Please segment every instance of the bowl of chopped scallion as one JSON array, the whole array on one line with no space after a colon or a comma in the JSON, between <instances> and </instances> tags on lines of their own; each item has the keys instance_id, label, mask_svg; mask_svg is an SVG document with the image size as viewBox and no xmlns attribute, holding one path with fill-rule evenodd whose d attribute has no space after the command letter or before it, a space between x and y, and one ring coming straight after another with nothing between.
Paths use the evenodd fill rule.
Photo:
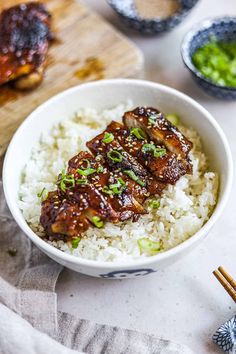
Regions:
<instances>
[{"instance_id":1,"label":"bowl of chopped scallion","mask_svg":"<svg viewBox=\"0 0 236 354\"><path fill-rule=\"evenodd\" d=\"M218 18L205 20L190 30L185 37L182 44L182 57L185 64L191 73L196 82L209 94L218 98L230 100L236 99L236 17L224 17L222 18Z\"/></svg>"}]
</instances>

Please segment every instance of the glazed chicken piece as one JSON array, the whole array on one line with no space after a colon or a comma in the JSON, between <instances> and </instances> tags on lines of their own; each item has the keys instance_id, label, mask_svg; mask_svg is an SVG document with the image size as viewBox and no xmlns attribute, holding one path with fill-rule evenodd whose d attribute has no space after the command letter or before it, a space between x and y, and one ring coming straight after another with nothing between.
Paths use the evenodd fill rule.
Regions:
<instances>
[{"instance_id":1,"label":"glazed chicken piece","mask_svg":"<svg viewBox=\"0 0 236 354\"><path fill-rule=\"evenodd\" d=\"M155 177L161 181L166 183L175 184L180 177L186 174L188 170L186 162L179 159L175 153L170 152L166 149L164 145L156 144L148 138L148 135L140 128L129 129L122 124L113 121L107 126L106 131L112 133L116 139L124 149L127 152L137 159L140 163L150 171Z\"/></svg>"},{"instance_id":2,"label":"glazed chicken piece","mask_svg":"<svg viewBox=\"0 0 236 354\"><path fill-rule=\"evenodd\" d=\"M108 143L104 142L106 139L106 132L102 133L90 141L86 144L87 146L93 154L101 154L107 164L112 171L120 171L127 176L136 183L137 192L134 192L135 199L141 202L151 195L161 194L166 185L165 183L159 182L131 155L126 152L122 147L117 140L114 139ZM140 191L140 185L142 189Z\"/></svg>"},{"instance_id":3,"label":"glazed chicken piece","mask_svg":"<svg viewBox=\"0 0 236 354\"><path fill-rule=\"evenodd\" d=\"M111 207L113 209L117 219L111 221L115 222L127 220L132 217L135 218L137 214L142 214L147 213L140 203L136 201L132 193L134 183L130 183L128 177L120 172L111 172L105 164L104 158L100 157L95 158L88 152L81 152L69 161L68 173L83 181L92 185L102 194L106 201ZM69 197L74 198L74 195L69 195Z\"/></svg>"},{"instance_id":4,"label":"glazed chicken piece","mask_svg":"<svg viewBox=\"0 0 236 354\"><path fill-rule=\"evenodd\" d=\"M161 112L156 109L148 107L138 107L132 111L125 112L123 119L123 123L129 128L139 127L157 144L163 144L170 151L176 154L180 158L184 159L188 158L188 154L192 148L192 143L179 131L177 127L171 124L165 117ZM189 166L190 172L191 170L191 166Z\"/></svg>"},{"instance_id":5,"label":"glazed chicken piece","mask_svg":"<svg viewBox=\"0 0 236 354\"><path fill-rule=\"evenodd\" d=\"M50 30L51 22L51 16L46 10L43 4L33 2L30 3L18 5L5 10L0 14L0 85L8 82L14 80L15 87L22 89L29 89L34 87L40 83L42 79L45 65L46 56L48 51L49 43L53 37Z\"/></svg>"},{"instance_id":6,"label":"glazed chicken piece","mask_svg":"<svg viewBox=\"0 0 236 354\"><path fill-rule=\"evenodd\" d=\"M83 232L87 230L90 225L87 219L81 211L78 205L60 197L57 191L52 191L54 192L49 192L48 196L46 200L42 202L42 208L41 213L40 222L47 234L48 239L52 241L55 240L61 240L66 241L81 234Z\"/></svg>"},{"instance_id":7,"label":"glazed chicken piece","mask_svg":"<svg viewBox=\"0 0 236 354\"><path fill-rule=\"evenodd\" d=\"M68 240L79 236L93 224L98 227L102 226L104 220L115 223L126 220L132 217L137 219L137 215L146 213L145 209L136 201L130 193L129 186L118 174L113 174L105 167L101 164L101 160L97 161L89 152L81 152L69 161L67 173L59 176L58 185L58 190L49 193L47 198L42 204L42 209L40 221L46 232L50 240ZM109 192L114 190L115 194Z\"/></svg>"},{"instance_id":8,"label":"glazed chicken piece","mask_svg":"<svg viewBox=\"0 0 236 354\"><path fill-rule=\"evenodd\" d=\"M105 220L110 221L115 223L119 221L118 215L114 210L111 205L105 198L103 194L98 190L94 184L88 182L88 178L85 178L79 174L75 169L73 174L68 173L64 174L60 174L58 180L58 193L60 197L70 201L77 204L80 210L93 225L96 221ZM71 167L69 170L71 171Z\"/></svg>"},{"instance_id":9,"label":"glazed chicken piece","mask_svg":"<svg viewBox=\"0 0 236 354\"><path fill-rule=\"evenodd\" d=\"M50 192L47 198L42 204L42 208L40 222L46 231L50 239L62 239L64 234L64 239L70 239L78 236L82 233L87 230L90 225L93 224L99 227L103 225L102 220L117 222L119 221L118 216L112 208L111 206L94 186L90 184L76 184L77 179L67 173L66 175L59 175L58 186L58 191ZM77 180L81 182L81 177Z\"/></svg>"}]
</instances>

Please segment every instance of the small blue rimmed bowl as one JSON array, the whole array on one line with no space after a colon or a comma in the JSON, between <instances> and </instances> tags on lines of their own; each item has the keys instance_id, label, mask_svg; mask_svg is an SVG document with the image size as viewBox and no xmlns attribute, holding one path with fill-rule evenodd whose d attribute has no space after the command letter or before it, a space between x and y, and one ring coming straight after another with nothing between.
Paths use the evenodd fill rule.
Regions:
<instances>
[{"instance_id":1,"label":"small blue rimmed bowl","mask_svg":"<svg viewBox=\"0 0 236 354\"><path fill-rule=\"evenodd\" d=\"M163 32L168 31L172 29L180 23L187 15L199 0L179 0L180 4L180 10L179 10L171 16L167 18L156 17L152 19L143 18L138 12L136 8L133 0L106 0L111 6L118 14L124 23L131 28L142 33L147 34L157 34Z\"/></svg>"},{"instance_id":2,"label":"small blue rimmed bowl","mask_svg":"<svg viewBox=\"0 0 236 354\"><path fill-rule=\"evenodd\" d=\"M191 73L195 81L203 88L205 92L211 95L220 99L229 100L236 100L236 88L232 87L222 86L214 83L205 77L203 75L194 65L192 61L192 57L197 49L204 46L213 37L218 41L232 41L236 42L236 17L220 17L222 18L207 19L196 25L188 32L183 41L181 51L183 60L186 66Z\"/></svg>"}]
</instances>

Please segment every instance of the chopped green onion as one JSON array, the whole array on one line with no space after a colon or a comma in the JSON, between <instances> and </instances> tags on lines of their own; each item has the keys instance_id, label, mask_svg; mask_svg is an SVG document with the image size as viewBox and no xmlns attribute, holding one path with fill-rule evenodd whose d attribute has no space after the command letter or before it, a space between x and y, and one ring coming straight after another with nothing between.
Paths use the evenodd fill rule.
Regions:
<instances>
[{"instance_id":1,"label":"chopped green onion","mask_svg":"<svg viewBox=\"0 0 236 354\"><path fill-rule=\"evenodd\" d=\"M90 168L91 164L89 160L87 159L82 159L81 161L86 163L86 167L85 168L82 164L80 167L81 169L85 170L89 168Z\"/></svg>"},{"instance_id":2,"label":"chopped green onion","mask_svg":"<svg viewBox=\"0 0 236 354\"><path fill-rule=\"evenodd\" d=\"M119 151L115 150L111 149L113 150L110 150L107 154L108 158L113 161L116 162L121 162L123 158L121 153Z\"/></svg>"},{"instance_id":3,"label":"chopped green onion","mask_svg":"<svg viewBox=\"0 0 236 354\"><path fill-rule=\"evenodd\" d=\"M122 178L119 178L117 179L118 183L109 185L109 189L114 193L112 194L118 194L118 195L122 193L126 187L126 185L124 181L123 182Z\"/></svg>"},{"instance_id":4,"label":"chopped green onion","mask_svg":"<svg viewBox=\"0 0 236 354\"><path fill-rule=\"evenodd\" d=\"M150 200L149 205L150 207L154 209L158 209L160 206L160 201L158 200Z\"/></svg>"},{"instance_id":5,"label":"chopped green onion","mask_svg":"<svg viewBox=\"0 0 236 354\"><path fill-rule=\"evenodd\" d=\"M72 248L75 249L78 247L79 243L81 240L81 238L79 237L75 237L77 238L73 238L71 242Z\"/></svg>"},{"instance_id":6,"label":"chopped green onion","mask_svg":"<svg viewBox=\"0 0 236 354\"><path fill-rule=\"evenodd\" d=\"M68 174L65 173L65 169L63 169L60 176L58 181L57 184L58 184L60 189L64 192L65 192L67 188L71 188L75 186L75 179L72 175ZM69 187L68 185L69 183Z\"/></svg>"},{"instance_id":7,"label":"chopped green onion","mask_svg":"<svg viewBox=\"0 0 236 354\"><path fill-rule=\"evenodd\" d=\"M107 144L113 141L114 139L114 135L111 133L105 132L104 137L102 140L102 142L106 143Z\"/></svg>"},{"instance_id":8,"label":"chopped green onion","mask_svg":"<svg viewBox=\"0 0 236 354\"><path fill-rule=\"evenodd\" d=\"M96 161L101 161L102 160L102 156L101 155L97 155L95 158Z\"/></svg>"},{"instance_id":9,"label":"chopped green onion","mask_svg":"<svg viewBox=\"0 0 236 354\"><path fill-rule=\"evenodd\" d=\"M231 40L223 40L218 41L215 37L211 37L208 43L206 43L201 47L196 50L192 57L192 61L195 66L205 78L209 79L212 82L220 86L232 87L235 88L236 86L236 43L235 39Z\"/></svg>"},{"instance_id":10,"label":"chopped green onion","mask_svg":"<svg viewBox=\"0 0 236 354\"><path fill-rule=\"evenodd\" d=\"M113 194L112 190L110 190L108 186L104 186L102 190L104 193L111 195Z\"/></svg>"},{"instance_id":11,"label":"chopped green onion","mask_svg":"<svg viewBox=\"0 0 236 354\"><path fill-rule=\"evenodd\" d=\"M101 218L97 216L93 216L95 217L92 217L92 223L98 228L102 228L104 224L104 223L101 219Z\"/></svg>"},{"instance_id":12,"label":"chopped green onion","mask_svg":"<svg viewBox=\"0 0 236 354\"><path fill-rule=\"evenodd\" d=\"M178 125L180 121L179 117L175 114L167 114L166 116L167 120L169 120L172 124L176 126Z\"/></svg>"},{"instance_id":13,"label":"chopped green onion","mask_svg":"<svg viewBox=\"0 0 236 354\"><path fill-rule=\"evenodd\" d=\"M145 182L144 182L140 179L136 175L132 170L124 170L123 172L127 175L133 180L143 187L145 186Z\"/></svg>"},{"instance_id":14,"label":"chopped green onion","mask_svg":"<svg viewBox=\"0 0 236 354\"><path fill-rule=\"evenodd\" d=\"M154 153L154 157L164 157L162 156L166 155L166 149L164 148L155 148Z\"/></svg>"},{"instance_id":15,"label":"chopped green onion","mask_svg":"<svg viewBox=\"0 0 236 354\"><path fill-rule=\"evenodd\" d=\"M148 119L149 123L154 125L156 123L157 119L157 115L155 114L153 114L149 116Z\"/></svg>"},{"instance_id":16,"label":"chopped green onion","mask_svg":"<svg viewBox=\"0 0 236 354\"><path fill-rule=\"evenodd\" d=\"M125 181L121 178L120 177L117 179L119 183L123 186L127 186L126 185Z\"/></svg>"},{"instance_id":17,"label":"chopped green onion","mask_svg":"<svg viewBox=\"0 0 236 354\"><path fill-rule=\"evenodd\" d=\"M142 147L142 152L146 153L149 152L153 152L153 154L156 148L154 144L144 144Z\"/></svg>"},{"instance_id":18,"label":"chopped green onion","mask_svg":"<svg viewBox=\"0 0 236 354\"><path fill-rule=\"evenodd\" d=\"M154 157L161 157L165 155L166 153L166 149L164 148L159 148L152 144L144 144L142 147L142 152L146 153L148 152L152 152Z\"/></svg>"},{"instance_id":19,"label":"chopped green onion","mask_svg":"<svg viewBox=\"0 0 236 354\"><path fill-rule=\"evenodd\" d=\"M130 132L132 134L136 136L136 138L140 139L141 140L145 140L147 137L145 132L140 128L132 128Z\"/></svg>"},{"instance_id":20,"label":"chopped green onion","mask_svg":"<svg viewBox=\"0 0 236 354\"><path fill-rule=\"evenodd\" d=\"M40 191L42 192L38 193L37 192L37 197L42 199L41 200L41 201L45 201L46 200L48 196L48 192L45 187Z\"/></svg>"},{"instance_id":21,"label":"chopped green onion","mask_svg":"<svg viewBox=\"0 0 236 354\"><path fill-rule=\"evenodd\" d=\"M86 179L77 179L76 182L76 184L80 185L84 185L88 184L88 180Z\"/></svg>"},{"instance_id":22,"label":"chopped green onion","mask_svg":"<svg viewBox=\"0 0 236 354\"><path fill-rule=\"evenodd\" d=\"M88 176L96 172L96 169L90 168L88 168L83 170L81 169L77 169L77 171L80 175L84 176Z\"/></svg>"},{"instance_id":23,"label":"chopped green onion","mask_svg":"<svg viewBox=\"0 0 236 354\"><path fill-rule=\"evenodd\" d=\"M97 168L97 173L102 173L104 171L104 167L102 165Z\"/></svg>"},{"instance_id":24,"label":"chopped green onion","mask_svg":"<svg viewBox=\"0 0 236 354\"><path fill-rule=\"evenodd\" d=\"M117 182L116 184L112 184L108 186L104 186L102 191L107 194L111 195L115 194L119 195L120 194L125 190L126 186L125 182L121 179L123 178L117 178Z\"/></svg>"},{"instance_id":25,"label":"chopped green onion","mask_svg":"<svg viewBox=\"0 0 236 354\"><path fill-rule=\"evenodd\" d=\"M111 190L113 194L121 194L121 190L120 192L119 187L122 186L118 183L114 184L109 185L109 189Z\"/></svg>"},{"instance_id":26,"label":"chopped green onion","mask_svg":"<svg viewBox=\"0 0 236 354\"><path fill-rule=\"evenodd\" d=\"M145 253L146 255L151 256L156 254L160 252L161 251L161 247L160 242L158 242L152 241L147 238L142 238L137 241L140 251L141 254Z\"/></svg>"}]
</instances>

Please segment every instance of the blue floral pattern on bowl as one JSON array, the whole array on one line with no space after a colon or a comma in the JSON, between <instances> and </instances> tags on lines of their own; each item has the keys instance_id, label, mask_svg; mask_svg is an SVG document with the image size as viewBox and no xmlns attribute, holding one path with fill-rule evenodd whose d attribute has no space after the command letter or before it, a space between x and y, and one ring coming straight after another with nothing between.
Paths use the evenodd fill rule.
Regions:
<instances>
[{"instance_id":1,"label":"blue floral pattern on bowl","mask_svg":"<svg viewBox=\"0 0 236 354\"><path fill-rule=\"evenodd\" d=\"M122 20L125 24L133 29L142 33L149 34L155 34L173 29L176 26L186 17L189 12L195 5L199 0L180 0L181 5L181 9L177 12L171 16L165 19L160 18L146 19L142 18L135 7L134 0L107 0L111 6L118 14Z\"/></svg>"},{"instance_id":2,"label":"blue floral pattern on bowl","mask_svg":"<svg viewBox=\"0 0 236 354\"><path fill-rule=\"evenodd\" d=\"M147 275L151 273L156 272L155 270L149 268L145 268L146 269L123 270L110 272L106 274L100 274L100 277L105 278L115 279L119 279L135 277Z\"/></svg>"},{"instance_id":3,"label":"blue floral pattern on bowl","mask_svg":"<svg viewBox=\"0 0 236 354\"><path fill-rule=\"evenodd\" d=\"M201 47L209 41L211 37L215 38L219 41L236 41L236 17L223 17L219 18L205 20L196 26L188 32L183 41L182 46L182 57L184 62L186 66L190 71L195 81L203 88L205 92L213 96L221 99L230 100L236 99L236 88L225 87L215 84L201 74L192 63L192 57L196 50Z\"/></svg>"},{"instance_id":4,"label":"blue floral pattern on bowl","mask_svg":"<svg viewBox=\"0 0 236 354\"><path fill-rule=\"evenodd\" d=\"M213 336L213 341L226 353L236 354L236 316L234 316L234 317L219 328Z\"/></svg>"}]
</instances>

